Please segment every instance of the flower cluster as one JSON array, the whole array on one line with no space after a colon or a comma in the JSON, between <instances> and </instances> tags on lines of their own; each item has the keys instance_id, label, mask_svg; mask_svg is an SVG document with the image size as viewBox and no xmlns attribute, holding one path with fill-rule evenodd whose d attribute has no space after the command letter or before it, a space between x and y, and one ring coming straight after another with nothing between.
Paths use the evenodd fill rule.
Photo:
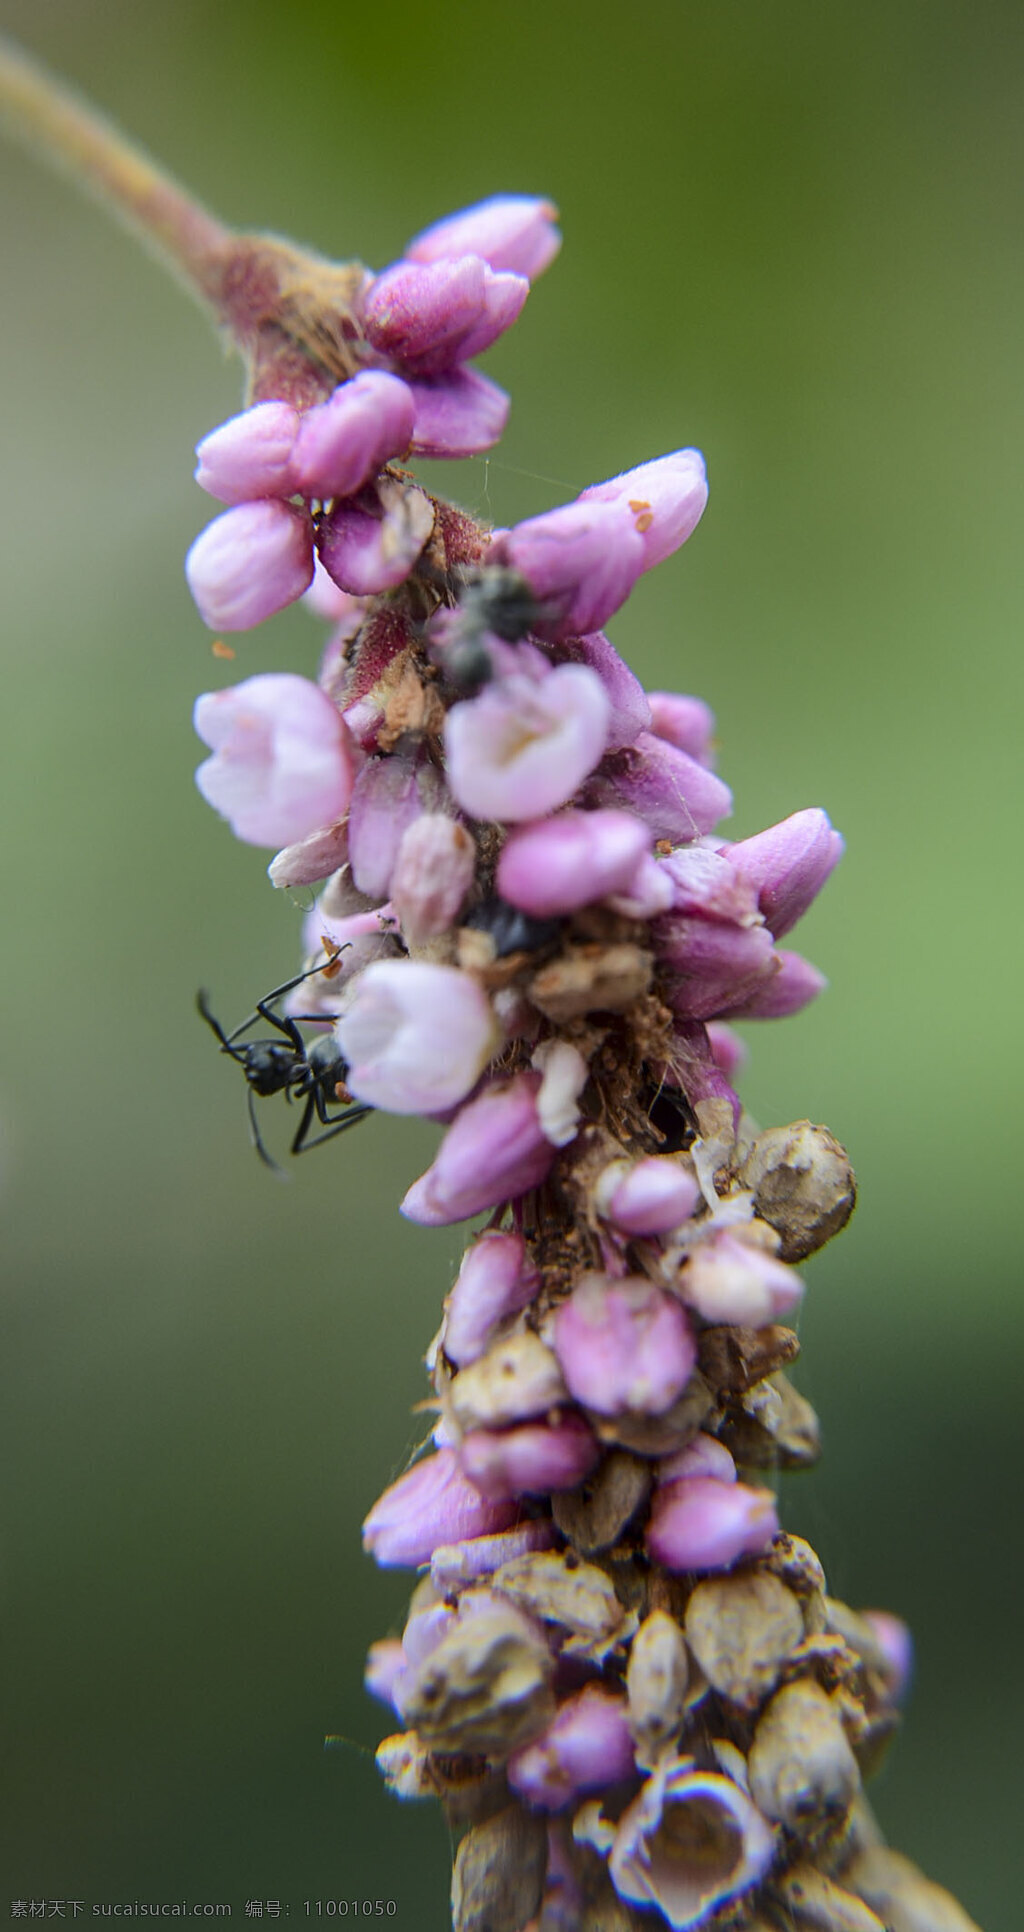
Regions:
<instances>
[{"instance_id":1,"label":"flower cluster","mask_svg":"<svg viewBox=\"0 0 1024 1932\"><path fill-rule=\"evenodd\" d=\"M780 1528L771 1474L815 1459L818 1423L784 1372L798 1355L799 1264L845 1224L854 1204L853 1174L838 1142L808 1121L760 1134L744 1116L733 1084L743 1051L728 1022L793 1015L822 990L816 968L780 945L828 880L843 846L822 810L804 809L755 837L731 843L717 830L732 801L714 766L711 714L697 697L645 692L602 630L643 572L670 557L693 532L708 499L702 456L685 448L584 490L576 501L496 533L432 497L395 464L413 452L457 456L491 446L503 426L508 399L466 364L510 324L559 244L548 203L509 196L461 213L422 234L398 265L364 281L352 317L355 371L318 402L265 398L200 444L198 481L229 506L189 553L189 580L204 618L216 628L245 629L309 589L335 622L317 683L288 672L200 698L201 790L243 839L274 849L272 882L320 888L305 935L313 969L291 993L291 1015L333 1030L349 1094L371 1108L428 1116L444 1128L435 1160L404 1196L402 1213L425 1226L489 1216L470 1244L427 1359L437 1420L425 1452L369 1511L364 1541L379 1563L423 1569L402 1636L374 1646L367 1679L404 1727L380 1748L384 1776L401 1796L440 1795L463 1835L452 1888L456 1932L707 1926L882 1929L931 1921L967 1929L958 1907L882 1846L859 1793L893 1728L910 1661L903 1625L834 1601L811 1548Z\"/></svg>"}]
</instances>

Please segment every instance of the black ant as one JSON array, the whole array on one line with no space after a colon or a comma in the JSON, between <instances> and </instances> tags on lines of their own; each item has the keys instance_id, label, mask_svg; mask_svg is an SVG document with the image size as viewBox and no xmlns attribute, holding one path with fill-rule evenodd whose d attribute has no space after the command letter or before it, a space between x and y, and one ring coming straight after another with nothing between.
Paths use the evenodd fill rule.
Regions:
<instances>
[{"instance_id":1,"label":"black ant","mask_svg":"<svg viewBox=\"0 0 1024 1932\"><path fill-rule=\"evenodd\" d=\"M247 1084L247 1101L253 1142L260 1159L275 1172L282 1172L264 1145L257 1122L253 1097L284 1092L289 1102L294 1099L306 1103L289 1151L295 1156L330 1141L374 1110L366 1104L353 1104L343 1085L347 1067L332 1034L321 1034L307 1047L295 1019L278 1015L272 1008L288 993L318 972L330 973L337 954L325 965L315 966L284 983L258 1001L254 1013L228 1035L210 1010L204 990L197 993L197 1008L220 1042L220 1049L242 1066ZM259 1039L238 1045L241 1037L261 1019L276 1030L281 1039ZM308 1138L314 1119L327 1130L312 1139ZM334 1101L340 1101L344 1110L340 1116L329 1111Z\"/></svg>"}]
</instances>

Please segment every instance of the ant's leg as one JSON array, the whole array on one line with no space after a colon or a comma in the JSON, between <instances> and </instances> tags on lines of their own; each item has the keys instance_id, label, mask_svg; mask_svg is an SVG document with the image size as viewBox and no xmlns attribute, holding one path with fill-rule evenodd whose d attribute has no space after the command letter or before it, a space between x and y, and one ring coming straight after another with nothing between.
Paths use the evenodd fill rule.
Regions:
<instances>
[{"instance_id":1,"label":"ant's leg","mask_svg":"<svg viewBox=\"0 0 1024 1932\"><path fill-rule=\"evenodd\" d=\"M254 1013L226 1037L229 1043L233 1042L261 1018L274 1027L286 1037L297 1053L304 1054L305 1048L302 1037L294 1020L278 1016L270 1010L275 1003L308 979L326 970L333 962L329 960L322 964L316 965L293 977L264 996L257 1004Z\"/></svg>"},{"instance_id":2,"label":"ant's leg","mask_svg":"<svg viewBox=\"0 0 1024 1932\"><path fill-rule=\"evenodd\" d=\"M208 1004L208 997L204 989L200 989L196 996L196 1005L200 1014L211 1028L220 1043L221 1050L226 1052L232 1057L240 1061L244 1059L244 1052L232 1044L240 1029L230 1036L226 1035L223 1028L211 1011Z\"/></svg>"},{"instance_id":3,"label":"ant's leg","mask_svg":"<svg viewBox=\"0 0 1024 1932\"><path fill-rule=\"evenodd\" d=\"M253 1094L251 1088L247 1093L247 1100L252 1142L261 1161L279 1178L286 1178L284 1172L269 1154L262 1139L257 1121Z\"/></svg>"},{"instance_id":4,"label":"ant's leg","mask_svg":"<svg viewBox=\"0 0 1024 1932\"><path fill-rule=\"evenodd\" d=\"M305 1138L310 1122L308 1112L293 1143L292 1152L297 1154L320 1146L355 1125L365 1117L376 1110L370 1105L357 1105L347 1110L342 1119L335 1119L325 1132L310 1141Z\"/></svg>"}]
</instances>

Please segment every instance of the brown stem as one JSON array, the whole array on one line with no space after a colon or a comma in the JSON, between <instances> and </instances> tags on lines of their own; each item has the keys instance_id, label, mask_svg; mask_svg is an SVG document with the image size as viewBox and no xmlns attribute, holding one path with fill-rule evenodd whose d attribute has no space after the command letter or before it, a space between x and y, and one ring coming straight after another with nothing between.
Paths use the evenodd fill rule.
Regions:
<instances>
[{"instance_id":1,"label":"brown stem","mask_svg":"<svg viewBox=\"0 0 1024 1932\"><path fill-rule=\"evenodd\" d=\"M271 236L238 234L222 224L90 105L82 101L7 37L0 34L0 122L51 165L61 169L119 218L211 313L249 365L248 398L285 397L304 408L361 367L361 331L356 312L366 273L359 264L333 264Z\"/></svg>"}]
</instances>

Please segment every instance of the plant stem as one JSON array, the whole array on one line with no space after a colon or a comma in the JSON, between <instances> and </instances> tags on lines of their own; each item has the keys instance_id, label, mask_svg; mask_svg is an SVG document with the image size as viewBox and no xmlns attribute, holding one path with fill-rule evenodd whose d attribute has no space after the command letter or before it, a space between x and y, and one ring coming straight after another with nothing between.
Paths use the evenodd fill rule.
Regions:
<instances>
[{"instance_id":1,"label":"plant stem","mask_svg":"<svg viewBox=\"0 0 1024 1932\"><path fill-rule=\"evenodd\" d=\"M113 212L219 321L224 321L223 288L225 257L235 245L235 236L97 111L82 101L8 37L0 35L0 121L21 141Z\"/></svg>"}]
</instances>

